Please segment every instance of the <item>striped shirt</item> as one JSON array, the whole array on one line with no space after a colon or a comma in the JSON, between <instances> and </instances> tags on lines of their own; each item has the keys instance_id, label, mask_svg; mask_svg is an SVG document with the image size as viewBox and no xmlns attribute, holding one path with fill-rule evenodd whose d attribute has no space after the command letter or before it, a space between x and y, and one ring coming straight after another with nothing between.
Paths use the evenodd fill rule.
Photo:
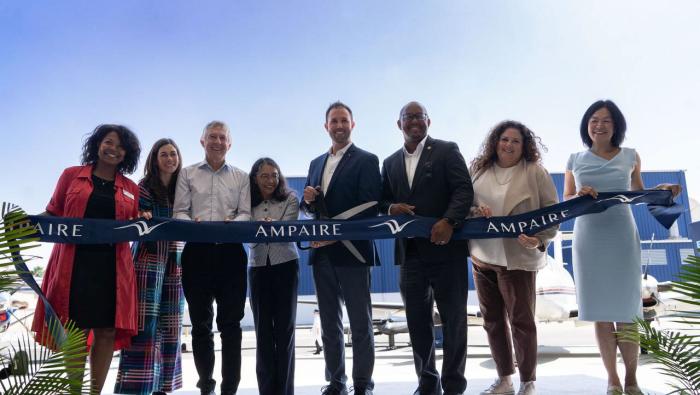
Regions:
<instances>
[{"instance_id":1,"label":"striped shirt","mask_svg":"<svg viewBox=\"0 0 700 395\"><path fill-rule=\"evenodd\" d=\"M206 160L196 164L183 168L179 174L173 208L173 218L191 220L198 218L203 221L222 221L226 219L236 221L250 221L250 198L249 177L245 172L231 165L225 163L222 167L215 171L211 167Z\"/></svg>"}]
</instances>

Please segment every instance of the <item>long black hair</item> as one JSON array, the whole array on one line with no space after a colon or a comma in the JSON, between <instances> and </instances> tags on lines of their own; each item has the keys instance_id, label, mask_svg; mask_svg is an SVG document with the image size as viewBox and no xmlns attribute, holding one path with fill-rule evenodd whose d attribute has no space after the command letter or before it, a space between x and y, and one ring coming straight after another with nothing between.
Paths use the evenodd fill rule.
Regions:
<instances>
[{"instance_id":1,"label":"long black hair","mask_svg":"<svg viewBox=\"0 0 700 395\"><path fill-rule=\"evenodd\" d=\"M182 157L178 146L171 138L161 138L155 142L147 157L144 169L144 177L142 181L149 190L152 191L156 200L166 200L172 204L174 202L175 190L179 173L182 167ZM160 148L168 144L173 145L177 151L178 159L178 165L170 180L168 185L163 185L160 176L160 170L158 166L158 153Z\"/></svg>"},{"instance_id":2,"label":"long black hair","mask_svg":"<svg viewBox=\"0 0 700 395\"><path fill-rule=\"evenodd\" d=\"M98 162L99 157L98 155L99 147L107 134L114 132L118 135L121 145L125 151L125 155L123 160L117 167L117 171L123 174L131 174L136 170L141 150L139 140L133 132L125 126L113 124L103 124L97 126L93 131L86 139L83 145L81 163L83 165L92 165Z\"/></svg>"},{"instance_id":3,"label":"long black hair","mask_svg":"<svg viewBox=\"0 0 700 395\"><path fill-rule=\"evenodd\" d=\"M262 194L256 180L257 175L263 165L268 165L274 167L277 171L279 175L278 183L273 193L273 199L280 201L285 201L291 192L287 186L286 178L284 177L278 164L273 159L266 157L258 159L253 165L249 174L250 179L251 197L251 207L255 207L263 201Z\"/></svg>"}]
</instances>

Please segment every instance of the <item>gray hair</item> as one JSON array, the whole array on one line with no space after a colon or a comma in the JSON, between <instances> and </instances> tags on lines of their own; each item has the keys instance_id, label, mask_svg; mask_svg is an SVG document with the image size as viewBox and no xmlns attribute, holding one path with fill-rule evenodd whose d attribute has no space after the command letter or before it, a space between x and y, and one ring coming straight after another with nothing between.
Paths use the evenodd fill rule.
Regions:
<instances>
[{"instance_id":1,"label":"gray hair","mask_svg":"<svg viewBox=\"0 0 700 395\"><path fill-rule=\"evenodd\" d=\"M204 127L203 132L201 137L201 141L206 141L207 133L213 129L222 129L226 132L227 139L230 143L231 138L230 135L230 128L226 123L222 121L215 120L210 122Z\"/></svg>"}]
</instances>

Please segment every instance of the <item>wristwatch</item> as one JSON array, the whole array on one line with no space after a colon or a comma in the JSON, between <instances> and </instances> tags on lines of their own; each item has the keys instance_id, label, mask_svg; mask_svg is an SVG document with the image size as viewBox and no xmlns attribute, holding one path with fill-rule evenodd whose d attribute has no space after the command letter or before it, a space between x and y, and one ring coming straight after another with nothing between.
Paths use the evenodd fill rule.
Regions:
<instances>
[{"instance_id":1,"label":"wristwatch","mask_svg":"<svg viewBox=\"0 0 700 395\"><path fill-rule=\"evenodd\" d=\"M459 225L459 222L453 218L443 217L450 226L454 228Z\"/></svg>"}]
</instances>

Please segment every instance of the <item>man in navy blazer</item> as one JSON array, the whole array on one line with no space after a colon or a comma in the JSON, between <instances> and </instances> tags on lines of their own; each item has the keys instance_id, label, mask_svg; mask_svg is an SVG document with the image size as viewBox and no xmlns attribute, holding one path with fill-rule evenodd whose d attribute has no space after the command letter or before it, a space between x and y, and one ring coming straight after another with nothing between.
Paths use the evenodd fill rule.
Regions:
<instances>
[{"instance_id":1,"label":"man in navy blazer","mask_svg":"<svg viewBox=\"0 0 700 395\"><path fill-rule=\"evenodd\" d=\"M362 261L341 242L312 242L313 249L310 254L321 322L324 359L326 364L326 379L330 383L321 390L323 395L347 394L341 300L345 302L352 334L353 360L353 370L352 375L355 394L371 394L374 387L372 376L374 361L374 344L370 292L370 267L376 263L373 241L351 241L355 249L362 257ZM310 165L301 207L319 219L322 215L332 217L364 203L381 200L381 180L378 157L357 147L350 141L351 133L355 125L350 107L340 102L335 102L327 108L325 128L333 142L330 150L313 160ZM358 218L377 216L378 211L377 205L353 217ZM326 212L322 212L324 205Z\"/></svg>"},{"instance_id":2,"label":"man in navy blazer","mask_svg":"<svg viewBox=\"0 0 700 395\"><path fill-rule=\"evenodd\" d=\"M406 316L419 384L414 394L421 395L460 394L466 390L465 368L467 345L468 245L466 240L451 240L454 228L460 227L468 212L473 200L472 183L464 160L456 143L431 138L427 135L430 119L424 106L416 102L411 102L402 107L397 124L404 137L404 146L383 162L382 177L383 188L381 210L391 215L416 215L439 218L432 228L430 238L396 239L395 262L400 265L400 290L406 309ZM444 337L442 379L436 369L433 327L433 304L438 306Z\"/></svg>"}]
</instances>

